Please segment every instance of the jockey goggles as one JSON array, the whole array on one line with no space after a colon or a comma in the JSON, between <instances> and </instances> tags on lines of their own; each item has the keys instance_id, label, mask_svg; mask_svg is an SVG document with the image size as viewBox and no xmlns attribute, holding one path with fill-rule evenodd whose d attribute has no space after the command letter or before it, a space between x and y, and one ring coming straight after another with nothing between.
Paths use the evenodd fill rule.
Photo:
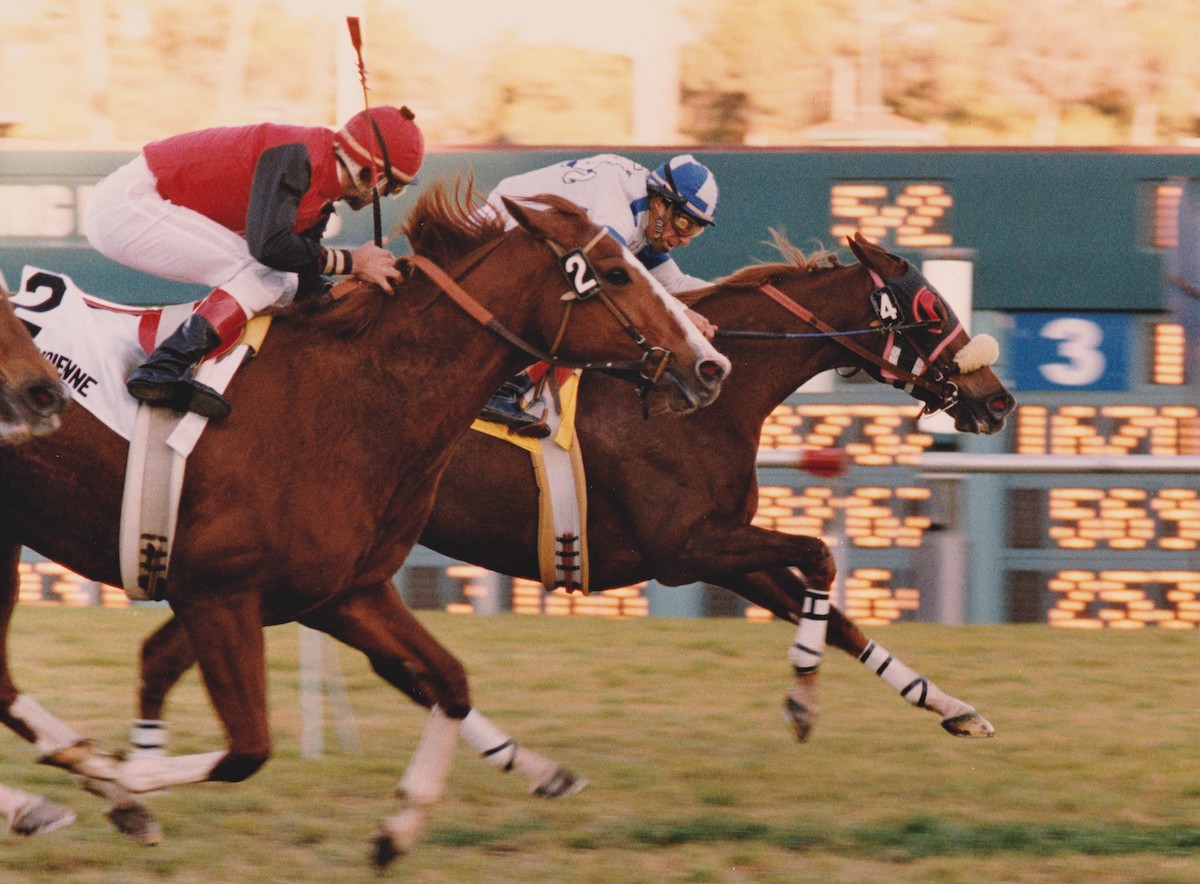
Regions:
<instances>
[{"instance_id":1,"label":"jockey goggles","mask_svg":"<svg viewBox=\"0 0 1200 884\"><path fill-rule=\"evenodd\" d=\"M681 205L667 201L671 212L671 224L679 235L687 237L696 237L705 230L708 224L697 219L685 211Z\"/></svg>"}]
</instances>

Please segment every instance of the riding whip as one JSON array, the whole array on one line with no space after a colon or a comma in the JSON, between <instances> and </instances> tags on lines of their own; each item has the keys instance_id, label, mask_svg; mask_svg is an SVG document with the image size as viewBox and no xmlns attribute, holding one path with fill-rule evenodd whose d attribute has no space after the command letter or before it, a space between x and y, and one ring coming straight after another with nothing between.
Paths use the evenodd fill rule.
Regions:
<instances>
[{"instance_id":1,"label":"riding whip","mask_svg":"<svg viewBox=\"0 0 1200 884\"><path fill-rule=\"evenodd\" d=\"M362 40L359 17L349 15L346 19L352 45L356 54L358 71L363 95L365 113L372 124L371 128L376 139L381 139L378 129L374 126L369 106L365 67L362 50ZM383 247L380 197L378 191L378 167L373 154L371 163L372 181L372 201L375 245ZM377 143L378 155L383 156L382 145Z\"/></svg>"}]
</instances>

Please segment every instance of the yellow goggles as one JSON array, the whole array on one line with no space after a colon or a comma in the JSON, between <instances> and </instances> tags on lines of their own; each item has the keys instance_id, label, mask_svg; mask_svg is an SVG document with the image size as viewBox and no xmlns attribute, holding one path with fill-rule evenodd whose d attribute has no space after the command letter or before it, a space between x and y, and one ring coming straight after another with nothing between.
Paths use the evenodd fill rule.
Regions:
<instances>
[{"instance_id":1,"label":"yellow goggles","mask_svg":"<svg viewBox=\"0 0 1200 884\"><path fill-rule=\"evenodd\" d=\"M671 222L676 232L683 236L691 237L698 236L708 225L688 214L678 207L671 206Z\"/></svg>"}]
</instances>

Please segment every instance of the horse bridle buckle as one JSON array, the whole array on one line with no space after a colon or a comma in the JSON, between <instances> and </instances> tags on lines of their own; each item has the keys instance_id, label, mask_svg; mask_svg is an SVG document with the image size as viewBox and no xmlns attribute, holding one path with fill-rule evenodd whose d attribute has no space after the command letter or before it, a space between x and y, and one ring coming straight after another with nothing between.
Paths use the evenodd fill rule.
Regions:
<instances>
[{"instance_id":1,"label":"horse bridle buckle","mask_svg":"<svg viewBox=\"0 0 1200 884\"><path fill-rule=\"evenodd\" d=\"M651 346L646 349L640 362L641 366L639 374L642 378L656 384L664 372L671 357L671 352L664 348L655 346ZM657 360L653 365L652 360Z\"/></svg>"}]
</instances>

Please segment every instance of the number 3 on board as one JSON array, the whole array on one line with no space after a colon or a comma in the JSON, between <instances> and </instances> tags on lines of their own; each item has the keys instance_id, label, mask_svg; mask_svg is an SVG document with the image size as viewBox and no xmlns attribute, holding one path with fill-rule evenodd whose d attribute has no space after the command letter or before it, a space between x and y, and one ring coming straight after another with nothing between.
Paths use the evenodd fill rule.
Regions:
<instances>
[{"instance_id":1,"label":"number 3 on board","mask_svg":"<svg viewBox=\"0 0 1200 884\"><path fill-rule=\"evenodd\" d=\"M1012 313L1013 328L1008 347L1013 386L1020 390L1127 390L1131 387L1129 345L1137 325L1136 314L1099 312L1066 314L1021 311Z\"/></svg>"}]
</instances>

